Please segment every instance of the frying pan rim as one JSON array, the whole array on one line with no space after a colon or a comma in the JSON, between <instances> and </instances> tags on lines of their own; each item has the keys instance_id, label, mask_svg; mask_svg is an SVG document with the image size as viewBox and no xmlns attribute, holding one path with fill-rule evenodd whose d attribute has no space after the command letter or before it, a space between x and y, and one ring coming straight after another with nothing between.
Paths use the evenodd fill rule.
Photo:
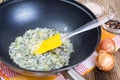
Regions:
<instances>
[{"instance_id":1,"label":"frying pan rim","mask_svg":"<svg viewBox=\"0 0 120 80\"><path fill-rule=\"evenodd\" d=\"M9 64L1 59L1 58L0 56L0 60L5 63L5 64L9 66L13 69L14 68L19 70L23 70L28 72L32 72L43 73L48 73L49 72L56 73L66 70L70 70L68 69L73 68L82 62L82 61L76 64L72 66L67 66L69 67L57 69L48 71L39 71L27 70L22 68L18 68L14 66ZM70 4L73 4L71 5L75 6L81 9L82 7L82 11L83 10L88 13L85 13L90 16L92 20L93 19L96 19L96 16L86 7L82 4L81 4L76 1L68 0L70 1L66 0L59 0ZM94 52L100 41L101 33L101 28L99 27L97 28L96 28L98 32L98 38L95 46L93 50L90 54L89 56L88 54L88 57L86 57L83 61L85 60L90 56L91 56L93 52ZM2 7L6 6L11 3L16 1L17 0L9 0L11 1L7 1L2 4L0 4L1 5L4 5ZM19 0L17 1L22 1L23 0ZM0 7L1 10L1 6Z\"/></svg>"}]
</instances>

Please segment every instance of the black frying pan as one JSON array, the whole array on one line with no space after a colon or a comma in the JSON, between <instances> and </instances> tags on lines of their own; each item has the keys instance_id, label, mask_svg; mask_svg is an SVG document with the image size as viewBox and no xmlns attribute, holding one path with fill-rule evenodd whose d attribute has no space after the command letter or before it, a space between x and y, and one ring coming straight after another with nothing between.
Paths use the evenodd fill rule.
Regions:
<instances>
[{"instance_id":1,"label":"black frying pan","mask_svg":"<svg viewBox=\"0 0 120 80\"><path fill-rule=\"evenodd\" d=\"M34 71L26 70L21 68L13 62L8 53L9 45L14 41L17 36L22 35L23 35L26 30L31 29L38 27L44 28L44 27L53 29L53 28L63 32L69 32L81 26L94 19L96 19L95 15L88 9L82 5L74 1L66 0L16 0L12 1L8 1L0 5L0 60L8 65L9 67L18 72L27 75L51 75L57 72L63 71L75 66L92 54L93 52L96 48L99 42L101 32L99 27L83 33L77 35L71 38L72 42L74 46L74 53L72 53L70 60L69 65L60 69L52 71ZM65 29L66 27L67 29L67 30Z\"/></svg>"}]
</instances>

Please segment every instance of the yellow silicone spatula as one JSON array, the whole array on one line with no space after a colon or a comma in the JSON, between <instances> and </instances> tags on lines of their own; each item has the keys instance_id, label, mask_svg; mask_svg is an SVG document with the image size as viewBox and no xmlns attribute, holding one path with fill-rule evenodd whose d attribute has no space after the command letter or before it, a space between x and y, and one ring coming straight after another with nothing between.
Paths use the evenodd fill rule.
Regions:
<instances>
[{"instance_id":1,"label":"yellow silicone spatula","mask_svg":"<svg viewBox=\"0 0 120 80\"><path fill-rule=\"evenodd\" d=\"M69 33L67 33L63 36L59 35L61 34L59 33L45 40L39 44L35 45L36 46L38 47L34 49L33 52L35 54L41 54L53 49L54 49L61 46L62 44L62 42L65 42L63 41L73 36L86 31L90 30L99 26L105 23L106 22L108 22L111 18L112 20L113 16L107 16L107 17L100 19L102 20L98 20L96 19L91 21L84 25L73 31Z\"/></svg>"},{"instance_id":2,"label":"yellow silicone spatula","mask_svg":"<svg viewBox=\"0 0 120 80\"><path fill-rule=\"evenodd\" d=\"M46 40L42 41L42 42L35 45L35 48L33 52L35 54L40 54L45 53L45 52L60 46L62 45L62 42L60 38L60 34L59 33L51 37Z\"/></svg>"}]
</instances>

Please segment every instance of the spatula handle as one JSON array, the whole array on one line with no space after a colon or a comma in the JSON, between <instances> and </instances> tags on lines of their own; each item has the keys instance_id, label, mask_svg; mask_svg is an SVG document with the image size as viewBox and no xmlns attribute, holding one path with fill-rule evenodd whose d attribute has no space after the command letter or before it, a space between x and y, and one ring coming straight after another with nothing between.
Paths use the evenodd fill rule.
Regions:
<instances>
[{"instance_id":1,"label":"spatula handle","mask_svg":"<svg viewBox=\"0 0 120 80\"><path fill-rule=\"evenodd\" d=\"M82 26L75 30L69 33L68 33L62 37L63 40L67 39L73 36L86 31L93 29L107 22L113 18L113 16L108 16L106 17L105 17L99 20L95 19Z\"/></svg>"}]
</instances>

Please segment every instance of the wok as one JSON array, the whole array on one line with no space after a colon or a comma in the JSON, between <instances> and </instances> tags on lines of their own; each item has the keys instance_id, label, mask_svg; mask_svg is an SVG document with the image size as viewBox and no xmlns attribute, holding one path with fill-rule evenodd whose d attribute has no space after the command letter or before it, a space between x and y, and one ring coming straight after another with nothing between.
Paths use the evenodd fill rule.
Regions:
<instances>
[{"instance_id":1,"label":"wok","mask_svg":"<svg viewBox=\"0 0 120 80\"><path fill-rule=\"evenodd\" d=\"M38 71L26 70L22 68L21 68L16 64L13 61L10 57L8 52L10 44L14 41L16 37L24 34L26 30L31 29L33 29L37 27L46 28L56 29L62 32L69 32L76 29L81 26L94 19L96 19L96 17L89 9L84 6L83 5L71 0L10 0L0 4L0 60L10 67L12 69L15 71L25 75L40 76L52 75L59 72L70 69L70 68L74 67L87 58L91 55L96 48L100 40L100 38L101 32L100 27L84 32L75 36L71 38L71 40L73 44L74 49L74 53L72 53L69 61L69 65L61 68L59 69L48 71Z\"/></svg>"}]
</instances>

